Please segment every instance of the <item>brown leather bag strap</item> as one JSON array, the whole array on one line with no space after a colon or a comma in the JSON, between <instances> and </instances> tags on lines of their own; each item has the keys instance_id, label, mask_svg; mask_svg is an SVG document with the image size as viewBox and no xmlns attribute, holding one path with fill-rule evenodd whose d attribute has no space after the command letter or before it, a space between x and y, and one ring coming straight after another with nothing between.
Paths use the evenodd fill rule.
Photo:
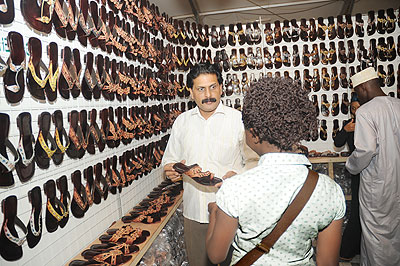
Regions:
<instances>
[{"instance_id":1,"label":"brown leather bag strap","mask_svg":"<svg viewBox=\"0 0 400 266\"><path fill-rule=\"evenodd\" d=\"M251 250L236 263L235 266L245 266L252 265L260 257L264 254L269 253L270 249L291 224L301 211L311 196L317 183L318 179L318 173L310 169L307 178L304 184L298 193L293 201L288 207L285 211L273 230L265 237L262 240L256 247Z\"/></svg>"}]
</instances>

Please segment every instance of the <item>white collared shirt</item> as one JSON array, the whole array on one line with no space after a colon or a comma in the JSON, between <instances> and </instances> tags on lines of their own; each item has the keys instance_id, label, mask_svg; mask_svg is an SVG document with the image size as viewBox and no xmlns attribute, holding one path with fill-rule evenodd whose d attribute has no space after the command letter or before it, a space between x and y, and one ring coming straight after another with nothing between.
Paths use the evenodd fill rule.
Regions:
<instances>
[{"instance_id":1,"label":"white collared shirt","mask_svg":"<svg viewBox=\"0 0 400 266\"><path fill-rule=\"evenodd\" d=\"M207 120L201 115L198 106L179 115L173 125L171 133L162 161L162 167L167 164L186 160L186 165L198 164L205 171L210 171L220 178L225 175L228 171L234 171L240 174L243 170L243 159L242 152L244 133L244 127L241 118L241 113L235 109L225 106L221 102L213 114ZM183 213L184 217L201 223L208 223L209 219L208 214L208 203L215 201L215 193L200 191L190 184L184 181L184 188L183 199L184 209Z\"/></svg>"}]
</instances>

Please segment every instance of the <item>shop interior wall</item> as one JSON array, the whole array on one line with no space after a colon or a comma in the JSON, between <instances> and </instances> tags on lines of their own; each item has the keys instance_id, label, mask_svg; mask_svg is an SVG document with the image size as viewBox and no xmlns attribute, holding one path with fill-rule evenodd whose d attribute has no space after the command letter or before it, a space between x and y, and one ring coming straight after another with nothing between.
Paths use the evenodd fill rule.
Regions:
<instances>
[{"instance_id":1,"label":"shop interior wall","mask_svg":"<svg viewBox=\"0 0 400 266\"><path fill-rule=\"evenodd\" d=\"M108 227L142 199L154 187L162 181L162 170L159 168L154 170L148 175L134 182L130 186L123 189L121 194L111 195L99 205L92 205L83 218L77 219L71 215L67 226L52 233L43 228L42 239L36 247L31 249L24 242L23 247L24 256L16 262L8 262L0 258L0 265L62 265L104 232ZM106 148L102 153L98 152L94 155L86 154L81 160L71 159L66 155L62 164L58 166L50 163L50 169L42 170L37 167L34 177L26 183L21 183L14 172L15 183L12 187L0 188L0 200L12 195L16 195L18 199L18 216L24 223L28 221L31 210L31 205L28 200L27 192L37 185L42 188L43 211L45 210L46 197L43 191L43 184L50 179L56 179L63 175L67 175L70 194L73 192L71 173L76 170L82 170L115 155L120 155L125 151L153 141L156 141L169 132L147 139L135 141L128 145L121 144L119 148L115 149ZM17 115L24 111L30 112L32 116L32 127L34 136L38 136L38 115L44 111L52 113L56 110L63 110L64 126L68 132L69 126L67 115L71 110L90 110L94 108L100 110L106 107L133 106L146 106L161 103L157 101L151 101L144 103L139 100L128 100L124 102L99 100L86 100L81 96L75 99L65 100L59 96L55 102L39 102L31 97L30 93L26 91L23 100L17 104L9 104L6 100L2 89L0 96L0 112L9 114L11 122L9 136L10 141L16 146L19 139L19 134L16 122ZM20 0L15 0L15 18L12 25L0 25L0 55L4 58L8 58L9 52L6 39L9 31L17 31L23 35L25 46L30 37L38 37L42 43L42 59L46 66L50 62L46 54L46 46L53 41L57 41L59 53L59 66L63 65L60 56L61 49L65 46L79 49L81 53L81 61L84 68L84 54L89 51L93 52L94 56L102 52L99 48L94 49L89 45L85 48L77 41L67 41L57 36L54 30L48 35L42 34L28 27L21 14L20 7ZM300 70L301 80L303 76L303 69L309 69L311 75L313 68L318 68L321 74L322 67L327 67L330 74L330 68L335 66L339 69L345 65L349 78L349 67L361 64L356 57L355 63L343 65L339 62L333 65L321 65L305 67L301 64L297 67L287 67L283 66L278 70L274 69L270 70L264 68L260 70L231 71L223 73L224 79L228 73L238 75L239 81L245 71L250 76L253 72L258 80L260 73L274 72L280 71L282 77L284 71L288 71L293 78L295 70ZM340 114L336 117L320 115L320 119L327 119L328 131L328 141L317 140L303 143L310 149L314 149L318 151L333 150L333 141L331 136L333 119L338 119L341 128L342 121L348 119L349 115ZM261 22L262 28L262 43L258 45L228 46L223 48L230 57L232 49L246 48L253 47L253 52L258 46L268 47L271 54L274 46L269 46L265 43L264 26ZM332 94L339 93L339 102L342 101L342 93L346 92L350 95L352 90L340 88L336 91L328 91L310 92L310 98L316 93L320 104L322 94L326 94L330 103L332 103ZM300 41L287 43L283 41L277 46L287 46L291 54L293 45L298 45L301 57L304 42ZM378 65L384 65L385 71L388 64L394 64L395 74L399 70L400 56L396 60L391 62L382 62L378 60ZM363 37L365 47L368 49L370 39L388 36L376 33L372 35ZM228 97L233 104L238 97L243 104L243 94L222 97L225 104ZM206 48L196 45L194 49L211 49L213 59L217 51L223 49L215 49L210 46ZM391 87L384 87L384 92L396 92L397 78L396 74L396 83ZM312 44L324 42L328 48L330 40L322 41L307 42L310 50ZM390 35L395 37L396 45L400 30L397 24L396 31ZM355 48L359 38L354 34L352 38ZM131 62L125 58L116 58L130 64L139 64L136 62ZM189 100L177 98L171 102L179 102ZM339 39L335 37L334 41L337 50ZM367 17L363 15L365 30ZM0 88L3 88L3 82L0 78ZM5 217L0 213L0 222ZM346 50L348 39L344 39ZM225 30L228 34L228 25ZM26 45L25 52L29 51ZM52 124L52 133L55 128ZM324 23L328 24L326 17ZM186 72L176 71L180 74ZM115 55L111 54L110 59ZM355 19L353 15L353 24Z\"/></svg>"},{"instance_id":2,"label":"shop interior wall","mask_svg":"<svg viewBox=\"0 0 400 266\"><path fill-rule=\"evenodd\" d=\"M130 186L123 188L121 193L114 195L110 193L107 200L103 200L99 205L93 204L85 214L83 218L75 218L70 211L69 221L64 228L58 228L55 232L49 233L45 226L46 196L43 190L43 185L50 179L55 180L65 174L68 179L68 191L73 195L73 185L71 181L71 174L78 169L83 175L83 170L115 155L120 156L126 151L131 150L144 144L159 140L170 132L168 131L158 135L154 135L149 139L134 140L131 144L125 145L121 143L119 147L111 149L106 146L105 150L100 153L96 147L96 154L93 155L86 153L82 159L72 159L65 155L62 164L57 166L50 161L50 167L45 170L36 167L34 176L27 182L21 183L15 171L13 171L15 183L12 187L0 187L0 201L11 195L16 195L18 200L17 215L24 224L28 223L32 208L27 195L28 191L37 186L41 187L42 199L42 212L43 220L42 237L38 245L31 250L25 241L23 245L23 257L15 262L9 262L0 257L0 265L63 265L78 254L84 248L101 235L115 221L119 219L141 200L156 186L164 179L161 167L156 168L149 174L133 182ZM98 100L86 100L81 96L65 100L59 95L54 102L35 100L25 86L24 98L18 104L11 104L5 99L3 78L0 78L0 113L7 113L10 117L9 139L14 146L18 147L19 131L16 123L18 115L22 112L29 112L32 117L32 129L34 137L37 138L39 132L38 121L38 115L45 111L51 114L56 110L61 110L63 114L63 123L68 135L69 128L68 113L73 110L79 111L96 109L99 116L99 111L112 106L115 111L117 107L148 106L179 102L187 102L188 98L176 98L170 101L165 100L161 101L153 100L144 103L140 100L112 101L107 101L102 97ZM23 37L26 55L26 66L29 59L29 53L27 44L30 37L39 38L42 44L42 59L45 65L49 66L49 59L47 55L47 45L51 42L56 42L58 46L58 67L62 67L61 49L66 46L79 49L82 63L82 79L85 67L84 55L88 52L92 52L95 58L98 54L130 64L138 65L138 62L129 60L125 57L118 57L113 54L108 54L97 48L92 48L88 41L87 47L82 46L77 39L70 41L59 37L53 28L51 33L47 35L30 28L23 18L20 8L20 0L14 0L15 12L15 19L10 25L0 25L0 56L6 61L10 54L7 44L7 38L8 32L13 31L19 32ZM52 122L50 133L54 134L54 126ZM3 222L4 214L0 212L0 221ZM97 121L99 127L102 123L98 116ZM16 226L19 236L24 235ZM162 39L161 32L156 38ZM86 183L82 174L82 184ZM164 46L169 42L165 39ZM57 198L60 193L57 189Z\"/></svg>"}]
</instances>

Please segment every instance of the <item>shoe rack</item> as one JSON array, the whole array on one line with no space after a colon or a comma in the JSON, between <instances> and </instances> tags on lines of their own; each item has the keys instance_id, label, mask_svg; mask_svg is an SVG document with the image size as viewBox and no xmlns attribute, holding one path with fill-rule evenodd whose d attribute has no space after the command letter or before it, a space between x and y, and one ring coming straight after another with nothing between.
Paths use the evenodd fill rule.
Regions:
<instances>
[{"instance_id":1,"label":"shoe rack","mask_svg":"<svg viewBox=\"0 0 400 266\"><path fill-rule=\"evenodd\" d=\"M21 127L27 136L26 147L30 144L35 158L27 164L36 166L34 172L28 175L15 168L1 176L0 201L4 201L0 218L2 225L7 217L18 217L27 228L32 212L34 223L40 227L41 236L22 243L22 249L13 249L7 260L0 256L0 265L63 265L104 232L115 221L119 219L163 181L162 170L159 166L160 155L165 147L173 121L179 113L194 106L184 89L179 90L183 97L176 96L176 92L180 87L178 77L183 81L186 77L186 72L177 72L171 57L177 45L167 39L164 33L149 26L144 26L147 18L137 10L120 11L118 1L58 1L49 9L52 14L50 23L45 22L49 2L43 1L45 11L41 13L37 1L23 0L7 0L8 12L0 14L0 72L6 68L12 68L17 75L17 79L0 77L0 120L3 125L2 133L17 151ZM100 190L108 191L108 196L103 195L82 212L76 206L78 202L73 197L76 187L80 198L84 199L87 185L93 192L96 183L100 184ZM129 160L133 163L139 156L142 164L149 163L149 168L126 177L125 184L116 184L112 172L118 175L118 180L122 182L121 171L127 171L123 163ZM48 197L60 214L70 213L67 220L65 215L58 221L45 220L48 213ZM155 12L156 7L145 1L129 1L132 7L135 3L142 12L146 8ZM104 15L114 18L104 22L108 29L114 24L114 31L99 33L101 23L99 19ZM61 154L56 142L55 137L56 127L59 131L62 146L67 149ZM1 142L1 155L6 153L11 162L17 152L6 149ZM77 21L79 12L87 20L75 28L70 25ZM49 147L48 154L40 145L40 131ZM8 249L2 244L15 245L2 237L0 247L2 254ZM24 93L10 93L16 84L24 87ZM141 128L129 129L132 122L143 121ZM123 129L119 135L112 132L111 123ZM172 27L166 14L160 14L157 7L158 16L163 17L165 24ZM68 17L70 6L75 8L76 18ZM29 63L31 58L36 68L36 80ZM74 142L69 128L74 129L78 142ZM128 35L135 36L140 43L133 44ZM112 79L109 83L102 72L108 72ZM15 225L19 238L25 234ZM14 66L8 66L7 60L12 57ZM63 27L62 15L69 24ZM51 89L50 82L55 82L55 91ZM78 145L85 145L85 151L78 149ZM88 34L84 27L91 27L92 31ZM82 137L92 139L84 144ZM97 37L109 34L106 40ZM67 74L61 72L65 63ZM100 90L100 83L103 88L108 86L109 90ZM110 183L103 182L108 174ZM157 56L153 55L154 50L160 52ZM129 118L127 123L122 122L123 118ZM56 69L62 78L58 79ZM96 181L96 176L103 177Z\"/></svg>"}]
</instances>

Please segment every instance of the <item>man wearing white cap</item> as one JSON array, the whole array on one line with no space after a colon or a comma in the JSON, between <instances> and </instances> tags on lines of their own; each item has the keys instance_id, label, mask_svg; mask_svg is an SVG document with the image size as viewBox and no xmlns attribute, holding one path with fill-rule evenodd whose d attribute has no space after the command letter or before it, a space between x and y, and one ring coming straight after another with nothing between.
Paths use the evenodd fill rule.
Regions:
<instances>
[{"instance_id":1,"label":"man wearing white cap","mask_svg":"<svg viewBox=\"0 0 400 266\"><path fill-rule=\"evenodd\" d=\"M360 217L362 228L361 253L361 265L381 266L400 265L400 99L386 96L379 85L379 81L374 68L370 67L358 73L351 77L354 89L359 98L361 106L357 111L357 118L354 136L355 149L346 162L346 167L351 174L360 174L360 189L359 193L360 207Z\"/></svg>"}]
</instances>

